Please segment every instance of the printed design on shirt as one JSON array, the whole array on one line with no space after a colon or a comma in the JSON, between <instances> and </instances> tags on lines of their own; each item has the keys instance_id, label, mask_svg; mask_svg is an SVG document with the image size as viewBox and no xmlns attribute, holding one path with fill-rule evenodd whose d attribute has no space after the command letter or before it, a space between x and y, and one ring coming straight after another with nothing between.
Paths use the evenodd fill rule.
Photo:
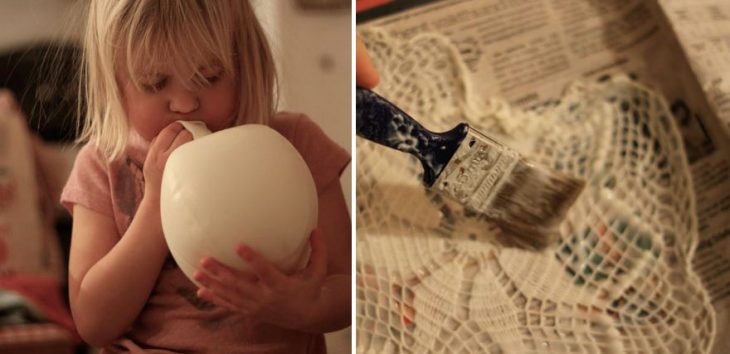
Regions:
<instances>
[{"instance_id":1,"label":"printed design on shirt","mask_svg":"<svg viewBox=\"0 0 730 354\"><path fill-rule=\"evenodd\" d=\"M137 210L138 206L142 199L144 188L144 178L141 164L126 156L125 163L118 169L115 188L116 202L116 207L125 216L125 228L128 228Z\"/></svg>"},{"instance_id":2,"label":"printed design on shirt","mask_svg":"<svg viewBox=\"0 0 730 354\"><path fill-rule=\"evenodd\" d=\"M231 321L233 313L229 312L224 312L226 313L222 313L218 316L200 321L200 326L205 329L211 331L216 331L230 327L234 326L236 323Z\"/></svg>"},{"instance_id":3,"label":"printed design on shirt","mask_svg":"<svg viewBox=\"0 0 730 354\"><path fill-rule=\"evenodd\" d=\"M199 321L199 326L203 329L210 331L218 331L235 325L242 321L240 319L236 320L234 313L227 310L223 311L217 311L205 318ZM189 303L198 310L209 312L218 309L220 310L219 306L211 302L199 298L196 293L197 289L194 287L181 286L176 289L176 294L184 298Z\"/></svg>"}]
</instances>

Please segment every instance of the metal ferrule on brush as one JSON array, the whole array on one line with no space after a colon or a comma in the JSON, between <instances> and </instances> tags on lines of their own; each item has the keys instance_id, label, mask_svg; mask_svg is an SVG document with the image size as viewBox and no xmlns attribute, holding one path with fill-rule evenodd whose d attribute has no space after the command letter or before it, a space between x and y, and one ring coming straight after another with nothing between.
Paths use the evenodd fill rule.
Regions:
<instances>
[{"instance_id":1,"label":"metal ferrule on brush","mask_svg":"<svg viewBox=\"0 0 730 354\"><path fill-rule=\"evenodd\" d=\"M517 237L512 240L529 248L541 249L553 243L559 236L559 225L584 187L584 181L531 162L514 150L473 129L469 128L466 136L432 187L459 201L467 207L482 214L497 224L505 231Z\"/></svg>"},{"instance_id":2,"label":"metal ferrule on brush","mask_svg":"<svg viewBox=\"0 0 730 354\"><path fill-rule=\"evenodd\" d=\"M481 133L469 127L466 136L447 165L438 177L432 188L451 196L472 210L482 213L489 217L498 219L504 217L502 210L495 209L493 205L495 198L510 175L515 166L520 160L520 156L517 152Z\"/></svg>"}]
</instances>

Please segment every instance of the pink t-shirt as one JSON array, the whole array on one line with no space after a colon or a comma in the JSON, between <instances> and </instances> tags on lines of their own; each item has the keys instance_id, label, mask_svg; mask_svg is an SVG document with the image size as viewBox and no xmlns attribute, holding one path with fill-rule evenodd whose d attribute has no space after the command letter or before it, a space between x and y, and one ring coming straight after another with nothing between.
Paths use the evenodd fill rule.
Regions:
<instances>
[{"instance_id":1,"label":"pink t-shirt","mask_svg":"<svg viewBox=\"0 0 730 354\"><path fill-rule=\"evenodd\" d=\"M234 313L196 297L197 288L179 269L173 258L169 255L146 305L129 330L113 344L104 349L104 353L283 353L326 353L323 335L298 332L259 322L253 318ZM107 162L93 145L87 144L80 151L69 179L61 197L62 204L70 211L77 204L109 216L115 220L120 237L124 235L134 216L144 191L142 168L148 145L138 138L130 140L125 154L111 162ZM304 158L313 176L318 193L322 193L328 185L338 179L343 169L349 162L349 154L325 135L317 125L303 114L279 113L272 120L270 126L288 139Z\"/></svg>"}]
</instances>

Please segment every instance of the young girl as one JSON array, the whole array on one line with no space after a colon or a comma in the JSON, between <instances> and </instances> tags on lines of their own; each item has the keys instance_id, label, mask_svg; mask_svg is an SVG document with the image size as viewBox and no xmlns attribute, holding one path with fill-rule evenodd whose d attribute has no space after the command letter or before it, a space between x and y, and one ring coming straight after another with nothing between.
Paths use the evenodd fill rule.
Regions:
<instances>
[{"instance_id":1,"label":"young girl","mask_svg":"<svg viewBox=\"0 0 730 354\"><path fill-rule=\"evenodd\" d=\"M74 319L81 337L94 346L104 347L104 352L195 353L325 353L323 333L342 328L350 323L350 223L338 176L349 161L348 153L334 143L307 116L274 112L275 73L271 54L260 25L247 0L186 1L172 0L91 0L89 6L82 73L85 84L86 116L81 138L89 142L82 148L61 199L74 217L69 272L70 300ZM246 245L239 245L237 253L252 266L250 273L233 270L211 258L204 258L194 278L203 285L199 288L186 278L170 256L161 228L159 201L162 170L171 152L192 138L176 120L201 120L214 131L245 123L266 123L289 139L305 159L313 175L319 198L319 226L311 237L312 253L308 267L294 274L284 275Z\"/></svg>"}]
</instances>

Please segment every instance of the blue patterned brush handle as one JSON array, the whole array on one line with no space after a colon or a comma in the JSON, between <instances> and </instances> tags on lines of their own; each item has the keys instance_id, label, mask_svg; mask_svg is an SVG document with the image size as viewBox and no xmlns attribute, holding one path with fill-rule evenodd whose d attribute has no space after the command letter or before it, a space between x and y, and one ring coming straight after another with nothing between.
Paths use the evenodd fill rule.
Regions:
<instances>
[{"instance_id":1,"label":"blue patterned brush handle","mask_svg":"<svg viewBox=\"0 0 730 354\"><path fill-rule=\"evenodd\" d=\"M369 90L358 87L356 91L356 131L357 135L373 142L414 155L421 161L424 169L423 181L427 186L431 187L450 160L466 136L469 129L467 124L460 124L450 131L439 133L435 133L426 129L413 118L382 97Z\"/></svg>"}]
</instances>

